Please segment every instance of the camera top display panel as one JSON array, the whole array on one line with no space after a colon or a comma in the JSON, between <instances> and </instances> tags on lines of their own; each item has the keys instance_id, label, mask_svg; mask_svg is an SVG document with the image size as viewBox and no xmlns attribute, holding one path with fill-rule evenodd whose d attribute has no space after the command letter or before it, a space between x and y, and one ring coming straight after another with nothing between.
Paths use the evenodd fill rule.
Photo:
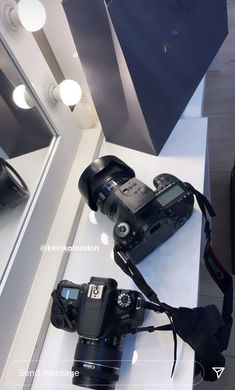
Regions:
<instances>
[{"instance_id":1,"label":"camera top display panel","mask_svg":"<svg viewBox=\"0 0 235 390\"><path fill-rule=\"evenodd\" d=\"M176 184L168 189L169 190L164 190L161 194L157 196L157 200L163 208L169 204L185 193L185 191L180 185Z\"/></svg>"}]
</instances>

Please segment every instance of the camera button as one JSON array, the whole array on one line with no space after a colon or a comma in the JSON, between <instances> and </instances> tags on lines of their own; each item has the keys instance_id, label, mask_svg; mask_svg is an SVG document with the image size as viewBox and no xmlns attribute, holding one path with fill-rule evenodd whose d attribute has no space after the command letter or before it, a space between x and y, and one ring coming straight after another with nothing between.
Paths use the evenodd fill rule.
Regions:
<instances>
[{"instance_id":1,"label":"camera button","mask_svg":"<svg viewBox=\"0 0 235 390\"><path fill-rule=\"evenodd\" d=\"M148 188L146 187L142 187L140 190L141 193L147 193L148 192Z\"/></svg>"}]
</instances>

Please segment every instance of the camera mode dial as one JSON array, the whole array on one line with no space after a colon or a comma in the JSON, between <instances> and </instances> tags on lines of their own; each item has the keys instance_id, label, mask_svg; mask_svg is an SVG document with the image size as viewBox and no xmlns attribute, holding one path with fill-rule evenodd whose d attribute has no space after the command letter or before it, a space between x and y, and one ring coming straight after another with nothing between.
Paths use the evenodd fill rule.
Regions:
<instances>
[{"instance_id":1,"label":"camera mode dial","mask_svg":"<svg viewBox=\"0 0 235 390\"><path fill-rule=\"evenodd\" d=\"M130 230L130 225L126 222L121 222L117 224L115 228L115 231L118 237L123 238L127 237L129 235L131 228Z\"/></svg>"},{"instance_id":2,"label":"camera mode dial","mask_svg":"<svg viewBox=\"0 0 235 390\"><path fill-rule=\"evenodd\" d=\"M121 293L120 293L117 299L117 303L118 305L121 309L125 309L129 307L132 303L132 301L131 297L128 293L124 292L123 292Z\"/></svg>"}]
</instances>

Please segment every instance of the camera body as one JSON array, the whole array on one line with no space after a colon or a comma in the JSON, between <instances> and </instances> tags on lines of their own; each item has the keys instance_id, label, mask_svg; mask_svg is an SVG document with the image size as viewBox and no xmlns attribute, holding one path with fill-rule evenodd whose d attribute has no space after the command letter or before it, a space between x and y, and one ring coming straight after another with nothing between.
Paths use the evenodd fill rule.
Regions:
<instances>
[{"instance_id":1,"label":"camera body","mask_svg":"<svg viewBox=\"0 0 235 390\"><path fill-rule=\"evenodd\" d=\"M139 301L144 299L143 295L137 291L129 290L122 290L117 288L117 282L113 279L92 277L89 283L80 285L64 280L59 283L56 290L52 293L53 301L51 312L51 323L57 328L70 332L78 332L79 336L74 358L74 362L72 370L74 374L72 384L97 390L104 387L108 390L115 390L115 385L119 378L119 372L122 356L122 348L124 335L130 332L143 324L145 309L139 305Z\"/></svg>"},{"instance_id":2,"label":"camera body","mask_svg":"<svg viewBox=\"0 0 235 390\"><path fill-rule=\"evenodd\" d=\"M135 172L121 160L114 156L104 156L92 163L83 173L79 182L79 188L82 194L91 208L95 211L99 210L115 222L113 233L115 244L115 249L122 252L123 256L131 259L133 263L138 263L148 255L152 251L176 232L192 215L194 203L194 196L189 187L175 176L166 173L155 177L153 181L156 191L153 190L135 177Z\"/></svg>"},{"instance_id":3,"label":"camera body","mask_svg":"<svg viewBox=\"0 0 235 390\"><path fill-rule=\"evenodd\" d=\"M117 211L117 219L113 232L115 244L120 248L123 253L135 263L139 262L143 259L158 246L165 241L179 229L192 215L194 202L194 196L179 179L172 175L168 174L162 174L155 177L153 181L156 191L153 190L136 178L132 178L115 191L118 206Z\"/></svg>"},{"instance_id":4,"label":"camera body","mask_svg":"<svg viewBox=\"0 0 235 390\"><path fill-rule=\"evenodd\" d=\"M138 299L144 299L141 293L133 290L121 290L117 288L117 282L113 279L100 278L96 277L92 277L89 283L80 285L64 280L59 283L57 287L57 293L60 303L54 300L51 312L51 322L56 327L71 332L77 331L80 336L92 339L98 339L113 335L118 336L126 333L132 329L142 324L144 320L144 310L138 307ZM66 311L61 310L61 303Z\"/></svg>"}]
</instances>

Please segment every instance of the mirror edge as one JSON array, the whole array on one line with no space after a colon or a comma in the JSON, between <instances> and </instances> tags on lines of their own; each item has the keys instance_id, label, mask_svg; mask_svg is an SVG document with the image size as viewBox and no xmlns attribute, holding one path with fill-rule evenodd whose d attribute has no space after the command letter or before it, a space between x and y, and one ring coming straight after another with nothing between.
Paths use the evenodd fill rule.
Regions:
<instances>
[{"instance_id":1,"label":"mirror edge","mask_svg":"<svg viewBox=\"0 0 235 390\"><path fill-rule=\"evenodd\" d=\"M9 326L7 326L1 321L0 328L1 359L0 364L0 374L3 369L6 360L34 278L41 259L40 245L46 241L49 233L74 160L81 137L81 132L73 120L71 112L68 108L61 104L54 105L49 101L47 92L49 84L57 84L32 34L22 29L13 32L1 20L0 27L0 36L17 66L29 85L41 108L58 135L38 189L17 243L11 257L11 264L1 288L0 304L1 318L7 318ZM10 1L2 0L0 10L1 16L4 5Z\"/></svg>"}]
</instances>

